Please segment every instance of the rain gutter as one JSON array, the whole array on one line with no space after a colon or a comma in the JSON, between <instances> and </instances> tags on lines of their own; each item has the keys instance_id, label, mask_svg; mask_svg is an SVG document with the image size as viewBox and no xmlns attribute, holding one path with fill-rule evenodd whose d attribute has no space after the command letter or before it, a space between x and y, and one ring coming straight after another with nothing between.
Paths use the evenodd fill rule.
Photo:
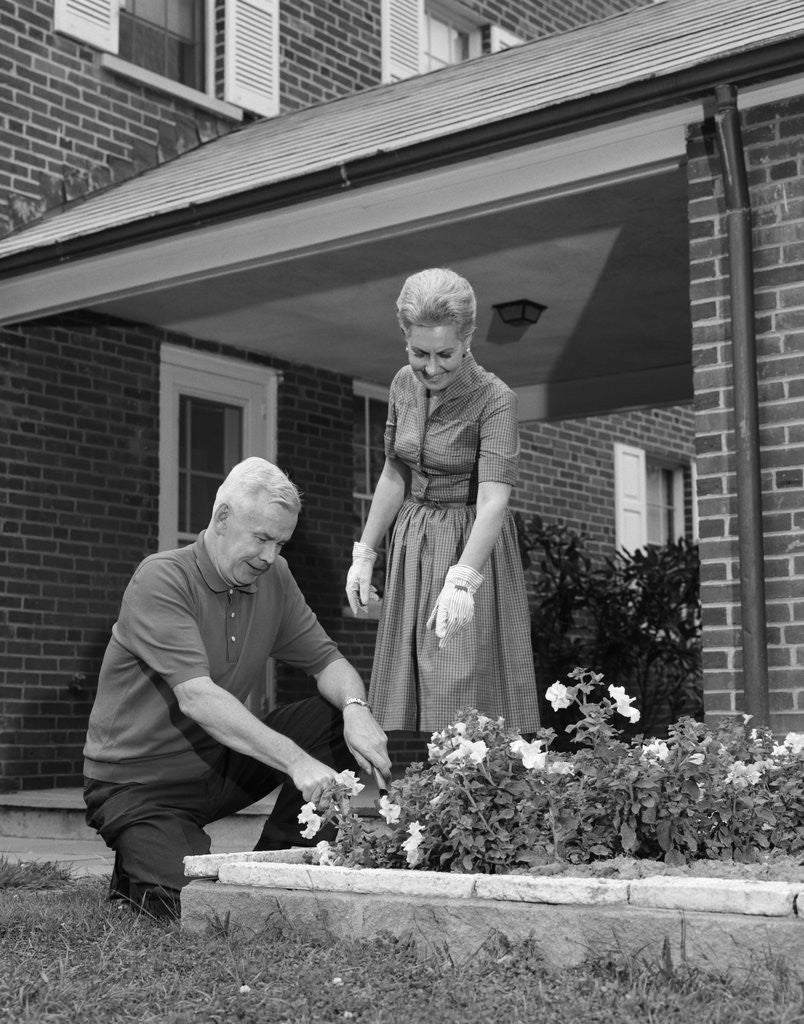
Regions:
<instances>
[{"instance_id":1,"label":"rain gutter","mask_svg":"<svg viewBox=\"0 0 804 1024\"><path fill-rule=\"evenodd\" d=\"M729 285L732 346L736 472L743 664L742 670L746 712L753 716L755 725L770 725L769 706L764 559L754 298L751 209L737 103L737 88L732 84L718 84L715 89L717 137L721 160L726 211L729 264Z\"/></svg>"},{"instance_id":2,"label":"rain gutter","mask_svg":"<svg viewBox=\"0 0 804 1024\"><path fill-rule=\"evenodd\" d=\"M801 41L799 37L751 51L743 52L666 76L659 76L611 90L390 151L383 151L290 180L272 183L244 192L117 226L9 255L0 261L0 278L86 256L94 255L172 235L335 194L346 189L367 186L477 158L572 133L616 120L710 95L718 81L752 83L801 70Z\"/></svg>"}]
</instances>

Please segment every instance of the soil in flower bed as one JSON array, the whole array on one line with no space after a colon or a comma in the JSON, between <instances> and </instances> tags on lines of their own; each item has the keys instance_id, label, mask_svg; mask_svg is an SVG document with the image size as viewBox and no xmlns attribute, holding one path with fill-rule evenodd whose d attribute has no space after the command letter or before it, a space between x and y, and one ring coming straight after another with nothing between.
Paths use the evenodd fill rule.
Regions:
<instances>
[{"instance_id":1,"label":"soil in flower bed","mask_svg":"<svg viewBox=\"0 0 804 1024\"><path fill-rule=\"evenodd\" d=\"M710 859L695 861L687 866L671 866L659 861L621 857L584 864L555 863L536 867L525 873L536 875L556 875L572 877L608 877L624 879L635 879L659 876L688 877L737 878L755 881L785 881L804 882L804 862L799 858L776 854L754 864Z\"/></svg>"}]
</instances>

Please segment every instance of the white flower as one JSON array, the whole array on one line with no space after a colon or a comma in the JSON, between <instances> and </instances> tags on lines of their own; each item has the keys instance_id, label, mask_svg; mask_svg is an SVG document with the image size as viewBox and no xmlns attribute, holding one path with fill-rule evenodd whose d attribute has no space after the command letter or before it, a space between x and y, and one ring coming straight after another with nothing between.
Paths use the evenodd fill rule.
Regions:
<instances>
[{"instance_id":1,"label":"white flower","mask_svg":"<svg viewBox=\"0 0 804 1024\"><path fill-rule=\"evenodd\" d=\"M744 724L745 726L753 717L753 715L747 714L743 714L742 716Z\"/></svg>"},{"instance_id":2,"label":"white flower","mask_svg":"<svg viewBox=\"0 0 804 1024\"><path fill-rule=\"evenodd\" d=\"M697 753L689 756L687 760L691 763L699 766L703 764L706 756L702 753Z\"/></svg>"},{"instance_id":3,"label":"white flower","mask_svg":"<svg viewBox=\"0 0 804 1024\"><path fill-rule=\"evenodd\" d=\"M484 715L479 715L477 721L479 728L484 729L488 726L492 719Z\"/></svg>"},{"instance_id":4,"label":"white flower","mask_svg":"<svg viewBox=\"0 0 804 1024\"><path fill-rule=\"evenodd\" d=\"M297 819L299 823L307 825L306 829L301 832L301 836L308 839L314 837L320 829L322 824L322 818L315 811L315 805L312 801L303 805Z\"/></svg>"},{"instance_id":5,"label":"white flower","mask_svg":"<svg viewBox=\"0 0 804 1024\"><path fill-rule=\"evenodd\" d=\"M365 788L364 784L360 783L355 773L351 770L345 770L336 775L336 780L343 785L349 787L349 791L348 795L353 797L359 794Z\"/></svg>"},{"instance_id":6,"label":"white flower","mask_svg":"<svg viewBox=\"0 0 804 1024\"><path fill-rule=\"evenodd\" d=\"M473 741L466 739L461 739L460 743L443 759L448 763L454 763L460 761L469 760L476 764L480 764L483 760L488 752L487 744L483 740Z\"/></svg>"},{"instance_id":7,"label":"white flower","mask_svg":"<svg viewBox=\"0 0 804 1024\"><path fill-rule=\"evenodd\" d=\"M421 856L419 850L423 837L423 829L418 821L414 821L408 826L408 830L410 837L401 844L402 848L406 851L406 856L407 862L412 868L417 863Z\"/></svg>"},{"instance_id":8,"label":"white flower","mask_svg":"<svg viewBox=\"0 0 804 1024\"><path fill-rule=\"evenodd\" d=\"M773 745L772 752L773 756L780 757L789 756L792 752L790 748L786 744L782 743L783 744Z\"/></svg>"},{"instance_id":9,"label":"white flower","mask_svg":"<svg viewBox=\"0 0 804 1024\"><path fill-rule=\"evenodd\" d=\"M241 994L246 994L250 992L252 988L246 984L244 984L240 986L239 991Z\"/></svg>"},{"instance_id":10,"label":"white flower","mask_svg":"<svg viewBox=\"0 0 804 1024\"><path fill-rule=\"evenodd\" d=\"M316 845L316 850L318 854L318 863L322 866L327 866L335 864L335 856L329 841L323 840Z\"/></svg>"},{"instance_id":11,"label":"white flower","mask_svg":"<svg viewBox=\"0 0 804 1024\"><path fill-rule=\"evenodd\" d=\"M547 751L542 749L544 746L544 742L540 740L535 740L529 743L522 738L518 738L509 744L509 748L512 754L520 756L524 767L529 770L534 769L543 769L545 765L547 757Z\"/></svg>"},{"instance_id":12,"label":"white flower","mask_svg":"<svg viewBox=\"0 0 804 1024\"><path fill-rule=\"evenodd\" d=\"M796 754L801 753L804 749L804 733L789 732L786 736L784 741L784 745L790 748L791 753Z\"/></svg>"},{"instance_id":13,"label":"white flower","mask_svg":"<svg viewBox=\"0 0 804 1024\"><path fill-rule=\"evenodd\" d=\"M633 723L637 722L640 717L640 712L635 708L631 707L634 700L626 694L624 687L617 687L609 684L608 691L609 695L615 703L617 712L627 718Z\"/></svg>"},{"instance_id":14,"label":"white flower","mask_svg":"<svg viewBox=\"0 0 804 1024\"><path fill-rule=\"evenodd\" d=\"M562 760L556 760L548 763L546 770L548 774L561 775L575 775L575 770L574 766L570 761Z\"/></svg>"},{"instance_id":15,"label":"white flower","mask_svg":"<svg viewBox=\"0 0 804 1024\"><path fill-rule=\"evenodd\" d=\"M383 795L380 800L378 808L380 814L385 820L387 824L392 824L400 818L401 808L397 803L392 803L387 795Z\"/></svg>"},{"instance_id":16,"label":"white flower","mask_svg":"<svg viewBox=\"0 0 804 1024\"><path fill-rule=\"evenodd\" d=\"M455 735L462 736L466 735L467 727L463 721L459 721L452 724L452 730Z\"/></svg>"},{"instance_id":17,"label":"white flower","mask_svg":"<svg viewBox=\"0 0 804 1024\"><path fill-rule=\"evenodd\" d=\"M550 703L554 711L571 706L572 700L569 690L564 684L557 681L550 686L546 692L545 697Z\"/></svg>"},{"instance_id":18,"label":"white flower","mask_svg":"<svg viewBox=\"0 0 804 1024\"><path fill-rule=\"evenodd\" d=\"M343 979L339 976L337 976L332 979L331 984L334 986L339 987L343 985Z\"/></svg>"},{"instance_id":19,"label":"white flower","mask_svg":"<svg viewBox=\"0 0 804 1024\"><path fill-rule=\"evenodd\" d=\"M741 761L735 761L725 778L725 782L733 784L735 788L742 789L748 786L757 784L761 778L761 767L755 763L753 764L746 764Z\"/></svg>"},{"instance_id":20,"label":"white flower","mask_svg":"<svg viewBox=\"0 0 804 1024\"><path fill-rule=\"evenodd\" d=\"M651 757L659 761L664 761L668 759L670 752L666 742L655 738L646 744L643 744L641 757L644 759Z\"/></svg>"}]
</instances>

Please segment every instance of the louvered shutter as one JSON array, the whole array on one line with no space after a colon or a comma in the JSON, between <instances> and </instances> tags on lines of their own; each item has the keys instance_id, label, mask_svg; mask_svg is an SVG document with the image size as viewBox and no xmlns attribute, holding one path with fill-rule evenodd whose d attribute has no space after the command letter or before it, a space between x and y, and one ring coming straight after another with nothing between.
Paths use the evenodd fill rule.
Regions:
<instances>
[{"instance_id":1,"label":"louvered shutter","mask_svg":"<svg viewBox=\"0 0 804 1024\"><path fill-rule=\"evenodd\" d=\"M252 112L265 116L276 116L279 111L279 25L278 0L235 0L227 3L225 20L224 97L226 101Z\"/></svg>"},{"instance_id":2,"label":"louvered shutter","mask_svg":"<svg viewBox=\"0 0 804 1024\"><path fill-rule=\"evenodd\" d=\"M54 0L54 30L97 48L112 53L118 53L119 27L119 0Z\"/></svg>"},{"instance_id":3,"label":"louvered shutter","mask_svg":"<svg viewBox=\"0 0 804 1024\"><path fill-rule=\"evenodd\" d=\"M424 14L424 0L382 0L381 14L382 50L382 82L392 82L418 75L421 71L421 57L423 49Z\"/></svg>"},{"instance_id":4,"label":"louvered shutter","mask_svg":"<svg viewBox=\"0 0 804 1024\"><path fill-rule=\"evenodd\" d=\"M617 443L614 447L615 491L615 513L616 545L618 550L623 548L630 553L646 546L647 540L647 513L645 453L642 449Z\"/></svg>"}]
</instances>

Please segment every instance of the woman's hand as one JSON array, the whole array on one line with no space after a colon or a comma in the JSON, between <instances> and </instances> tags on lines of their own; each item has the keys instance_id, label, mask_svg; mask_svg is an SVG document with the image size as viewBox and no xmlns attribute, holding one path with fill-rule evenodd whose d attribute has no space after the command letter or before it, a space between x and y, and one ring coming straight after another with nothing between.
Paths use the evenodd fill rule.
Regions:
<instances>
[{"instance_id":1,"label":"woman's hand","mask_svg":"<svg viewBox=\"0 0 804 1024\"><path fill-rule=\"evenodd\" d=\"M474 602L473 597L479 586L483 583L484 577L469 566L459 563L448 570L443 587L426 625L428 629L434 628L439 641L439 649L443 649L450 638L474 618Z\"/></svg>"},{"instance_id":2,"label":"woman's hand","mask_svg":"<svg viewBox=\"0 0 804 1024\"><path fill-rule=\"evenodd\" d=\"M371 583L373 567L377 557L376 551L361 542L355 542L353 546L353 562L347 574L346 587L346 593L353 615L357 616L360 610L367 612L369 603L373 601L380 601L376 591Z\"/></svg>"}]
</instances>

